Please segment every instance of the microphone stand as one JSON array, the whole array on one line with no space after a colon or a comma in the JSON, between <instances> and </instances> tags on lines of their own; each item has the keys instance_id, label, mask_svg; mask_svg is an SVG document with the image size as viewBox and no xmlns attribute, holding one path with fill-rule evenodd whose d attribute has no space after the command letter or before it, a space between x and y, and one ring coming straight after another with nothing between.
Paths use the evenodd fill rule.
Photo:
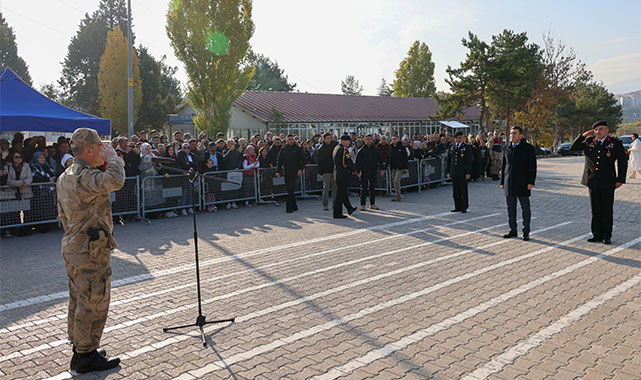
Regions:
<instances>
[{"instance_id":1,"label":"microphone stand","mask_svg":"<svg viewBox=\"0 0 641 380\"><path fill-rule=\"evenodd\" d=\"M191 184L192 194L193 225L194 245L196 269L197 290L198 310L198 315L194 323L177 326L167 327L163 328L163 332L188 327L197 326L200 330L203 347L207 347L204 331L204 326L208 324L223 323L227 322L231 323L235 322L235 318L207 321L202 312L201 287L200 282L199 257L198 246L198 238L195 205L196 182L198 177L211 178L221 182L226 182L240 185L236 182L216 177L204 175L194 170L189 170L189 171L168 166L159 163L157 166L171 172L188 175Z\"/></svg>"}]
</instances>

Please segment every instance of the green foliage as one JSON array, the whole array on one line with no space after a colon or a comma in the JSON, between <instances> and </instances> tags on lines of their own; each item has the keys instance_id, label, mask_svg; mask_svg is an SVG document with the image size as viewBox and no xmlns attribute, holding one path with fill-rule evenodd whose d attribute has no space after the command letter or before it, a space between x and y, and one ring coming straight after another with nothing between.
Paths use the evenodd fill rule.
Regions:
<instances>
[{"instance_id":1,"label":"green foliage","mask_svg":"<svg viewBox=\"0 0 641 380\"><path fill-rule=\"evenodd\" d=\"M255 71L254 75L247 86L247 90L275 91L292 92L295 88L297 83L289 83L288 78L278 64L262 54L256 54L252 52L249 57L249 61L254 65Z\"/></svg>"},{"instance_id":2,"label":"green foliage","mask_svg":"<svg viewBox=\"0 0 641 380\"><path fill-rule=\"evenodd\" d=\"M13 29L8 24L4 18L2 13L0 11L0 70L8 67L21 77L24 82L32 86L32 80L29 73L28 66L24 60L17 54L17 46Z\"/></svg>"},{"instance_id":3,"label":"green foliage","mask_svg":"<svg viewBox=\"0 0 641 380\"><path fill-rule=\"evenodd\" d=\"M100 63L100 59L105 49L107 32L118 26L122 30L127 30L127 5L126 0L101 0L99 7L92 15L86 14L80 23L78 31L69 44L68 52L63 62L62 75L58 82L62 89L63 96L70 106L91 114L99 115L98 90L98 74Z\"/></svg>"},{"instance_id":4,"label":"green foliage","mask_svg":"<svg viewBox=\"0 0 641 380\"><path fill-rule=\"evenodd\" d=\"M114 134L126 135L128 130L128 42L119 27L115 26L115 30L108 32L105 50L101 58L98 76L99 99L100 111L101 116L112 120L112 130ZM135 123L142 99L141 80L138 59L132 46L133 87L134 123Z\"/></svg>"},{"instance_id":5,"label":"green foliage","mask_svg":"<svg viewBox=\"0 0 641 380\"><path fill-rule=\"evenodd\" d=\"M143 130L147 128L156 129L162 128L167 119L167 114L175 113L178 105L181 101L181 96L180 85L178 81L174 76L178 68L169 66L164 62L165 56L158 60L148 53L148 49L140 45L138 52L142 90L142 100L135 126L135 130Z\"/></svg>"},{"instance_id":6,"label":"green foliage","mask_svg":"<svg viewBox=\"0 0 641 380\"><path fill-rule=\"evenodd\" d=\"M344 95L362 95L363 87L355 77L349 74L344 81L341 81L341 89Z\"/></svg>"},{"instance_id":7,"label":"green foliage","mask_svg":"<svg viewBox=\"0 0 641 380\"><path fill-rule=\"evenodd\" d=\"M390 84L388 84L384 78L382 78L381 83L378 88L377 91L378 96L384 96L388 97L393 95L393 89Z\"/></svg>"},{"instance_id":8,"label":"green foliage","mask_svg":"<svg viewBox=\"0 0 641 380\"><path fill-rule=\"evenodd\" d=\"M286 128L285 117L284 113L279 111L274 107L272 107L268 118L270 129L275 128L276 132L277 133L281 133L282 129Z\"/></svg>"},{"instance_id":9,"label":"green foliage","mask_svg":"<svg viewBox=\"0 0 641 380\"><path fill-rule=\"evenodd\" d=\"M408 52L408 56L401 61L399 68L396 72L396 77L393 87L394 96L399 97L430 97L435 93L436 89L434 82L434 69L435 65L432 61L432 54L427 45L416 40Z\"/></svg>"},{"instance_id":10,"label":"green foliage","mask_svg":"<svg viewBox=\"0 0 641 380\"><path fill-rule=\"evenodd\" d=\"M465 59L458 68L453 68L449 65L446 71L450 77L445 80L450 86L452 93L442 97L437 97L437 101L441 107L439 111L442 115L441 118L450 118L460 116L465 108L471 106L478 104L481 109L481 113L479 122L482 129L487 128L490 124L490 116L487 104L487 88L490 77L490 60L489 45L481 40L471 32L469 32L467 41L464 37L461 44L468 49Z\"/></svg>"},{"instance_id":11,"label":"green foliage","mask_svg":"<svg viewBox=\"0 0 641 380\"><path fill-rule=\"evenodd\" d=\"M249 41L254 31L251 0L182 0L172 1L167 17L167 32L176 56L184 64L189 80L187 95L189 102L198 113L194 118L194 123L199 130L207 132L210 136L220 132L226 133L231 123L231 106L247 87L254 74L254 67L248 64ZM212 45L210 38L213 32L222 33L229 41L229 51L223 55L214 54L209 49Z\"/></svg>"},{"instance_id":12,"label":"green foliage","mask_svg":"<svg viewBox=\"0 0 641 380\"><path fill-rule=\"evenodd\" d=\"M510 126L510 120L515 112L523 110L535 87L540 76L542 68L540 47L533 43L528 45L528 38L526 33L517 33L509 30L505 30L500 34L492 37L492 43L490 47L490 53L489 81L487 91L489 102L497 114L502 116L508 130Z\"/></svg>"}]
</instances>

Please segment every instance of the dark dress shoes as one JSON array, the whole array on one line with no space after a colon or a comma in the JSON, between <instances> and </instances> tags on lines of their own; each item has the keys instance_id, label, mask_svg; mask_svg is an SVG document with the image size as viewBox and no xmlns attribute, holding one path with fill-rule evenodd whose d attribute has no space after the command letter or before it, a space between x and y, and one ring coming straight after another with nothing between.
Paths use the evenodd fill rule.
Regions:
<instances>
[{"instance_id":1,"label":"dark dress shoes","mask_svg":"<svg viewBox=\"0 0 641 380\"><path fill-rule=\"evenodd\" d=\"M351 215L357 210L357 207L353 207L352 209L348 211L348 214Z\"/></svg>"},{"instance_id":2,"label":"dark dress shoes","mask_svg":"<svg viewBox=\"0 0 641 380\"><path fill-rule=\"evenodd\" d=\"M75 363L75 368L71 368L78 373L85 373L95 371L99 371L106 370L114 368L119 365L121 359L117 358L108 358L102 355L96 350L88 353L76 354L77 356ZM72 359L72 367L73 365L73 357Z\"/></svg>"},{"instance_id":3,"label":"dark dress shoes","mask_svg":"<svg viewBox=\"0 0 641 380\"><path fill-rule=\"evenodd\" d=\"M449 212L459 212L462 210L454 209Z\"/></svg>"},{"instance_id":4,"label":"dark dress shoes","mask_svg":"<svg viewBox=\"0 0 641 380\"><path fill-rule=\"evenodd\" d=\"M529 235L524 235L522 239L522 240L527 241L529 241L530 240Z\"/></svg>"},{"instance_id":5,"label":"dark dress shoes","mask_svg":"<svg viewBox=\"0 0 641 380\"><path fill-rule=\"evenodd\" d=\"M461 210L461 213L467 213L467 209L463 209L465 210Z\"/></svg>"},{"instance_id":6,"label":"dark dress shoes","mask_svg":"<svg viewBox=\"0 0 641 380\"><path fill-rule=\"evenodd\" d=\"M517 237L518 235L516 231L511 231L507 234L503 235L503 238L510 238Z\"/></svg>"},{"instance_id":7,"label":"dark dress shoes","mask_svg":"<svg viewBox=\"0 0 641 380\"><path fill-rule=\"evenodd\" d=\"M602 242L603 238L597 237L593 237L589 239L586 240L589 242L593 242L591 243L598 242Z\"/></svg>"},{"instance_id":8,"label":"dark dress shoes","mask_svg":"<svg viewBox=\"0 0 641 380\"><path fill-rule=\"evenodd\" d=\"M604 244L609 245L611 244L611 238L604 238L603 241Z\"/></svg>"},{"instance_id":9,"label":"dark dress shoes","mask_svg":"<svg viewBox=\"0 0 641 380\"><path fill-rule=\"evenodd\" d=\"M348 217L345 215L334 215L333 218L338 219L343 219Z\"/></svg>"}]
</instances>

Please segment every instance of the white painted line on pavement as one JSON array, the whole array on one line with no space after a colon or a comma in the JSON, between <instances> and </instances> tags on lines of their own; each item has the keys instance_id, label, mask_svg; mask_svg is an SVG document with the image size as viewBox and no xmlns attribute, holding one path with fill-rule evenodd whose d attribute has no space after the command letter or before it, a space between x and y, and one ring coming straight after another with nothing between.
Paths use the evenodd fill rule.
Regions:
<instances>
[{"instance_id":1,"label":"white painted line on pavement","mask_svg":"<svg viewBox=\"0 0 641 380\"><path fill-rule=\"evenodd\" d=\"M300 256L281 261L273 262L269 264L245 270L238 271L222 275L211 277L201 282L201 285L238 275L254 272L275 266L281 266L281 265L331 253L344 250L344 247L339 247L307 255ZM448 223L444 225L431 227L399 234L390 235L379 239L369 240L360 243L350 244L350 248L376 243L391 239L422 233L440 228L452 226L471 222L475 220L483 219L500 215L500 213L495 213L465 220ZM195 282L190 282L185 284L125 299L115 301L110 303L110 308L120 305L164 294L195 286ZM11 325L4 328L0 328L0 335L18 330L24 328L41 325L42 324L67 319L67 312L39 320L29 321L21 324ZM286 252L285 256L290 256ZM478 230L473 232L479 232Z\"/></svg>"},{"instance_id":2,"label":"white painted line on pavement","mask_svg":"<svg viewBox=\"0 0 641 380\"><path fill-rule=\"evenodd\" d=\"M539 278L510 291L493 298L479 305L416 332L352 360L345 364L335 368L322 375L314 377L318 380L332 380L346 375L375 361L386 357L397 351L405 348L424 339L491 308L545 283L577 270L598 260L616 253L640 242L641 237L613 249L580 262L548 275ZM484 379L493 373L497 372L516 358L515 354L521 355L531 348L527 343L536 342L542 343L541 336L549 336L539 333L525 343L518 345L480 369L467 376L462 380L479 380ZM541 331L561 331L553 325ZM524 347L529 347L524 351ZM640 281L641 275L638 275Z\"/></svg>"},{"instance_id":3,"label":"white painted line on pavement","mask_svg":"<svg viewBox=\"0 0 641 380\"><path fill-rule=\"evenodd\" d=\"M400 298L371 307L349 316L307 329L288 337L277 340L269 344L257 347L249 351L232 356L235 361L226 360L213 363L206 367L209 372L215 371L214 367L224 368L225 363L230 364L247 359L259 354L342 324L361 317L402 303L432 292L491 270L535 256L561 246L566 245L589 235L585 234L558 244L496 264L480 269L469 274L463 275ZM337 288L332 289L310 296L304 297L236 318L237 322L244 321L311 300L353 287L350 283ZM148 345L124 354L120 357L125 360L195 337L200 337L199 332L190 332ZM428 261L390 272L390 276L450 258L509 242L511 240L505 239L490 244L467 250L463 250L453 254ZM382 278L388 277L386 273L355 282L356 286ZM566 222L532 232L533 235L572 223L573 222ZM68 372L64 372L51 379L67 379L73 376ZM207 333L214 331L217 327L204 328ZM189 379L193 379L192 375L187 375Z\"/></svg>"},{"instance_id":4,"label":"white painted line on pavement","mask_svg":"<svg viewBox=\"0 0 641 380\"><path fill-rule=\"evenodd\" d=\"M197 369L192 370L184 374L177 378L182 380L200 378L207 374L215 371L221 368L225 365L231 365L241 361L246 360L275 349L297 341L345 324L368 315L406 302L431 293L446 287L474 277L487 272L537 255L584 238L591 234L585 234L545 248L541 249L534 252L482 268L477 270L434 285L398 298L384 302L348 315L342 318L338 318L330 321L276 340L270 343L256 347L248 351L236 354L231 356L224 361L218 361Z\"/></svg>"},{"instance_id":5,"label":"white painted line on pavement","mask_svg":"<svg viewBox=\"0 0 641 380\"><path fill-rule=\"evenodd\" d=\"M602 294L592 299L586 303L568 313L547 327L542 329L526 340L516 345L475 371L465 376L462 380L482 380L499 371L507 365L512 363L519 357L526 354L532 349L537 347L553 336L580 319L589 312L633 287L641 283L641 272L635 276ZM625 245L641 242L641 237Z\"/></svg>"},{"instance_id":6,"label":"white painted line on pavement","mask_svg":"<svg viewBox=\"0 0 641 380\"><path fill-rule=\"evenodd\" d=\"M361 258L306 272L293 276L277 280L246 288L201 301L203 305L258 290L274 286L283 283L318 274L357 263L391 255L401 252L436 243L470 235L492 229L506 224L505 223L485 228L447 237L416 245ZM102 333L105 333L124 328L155 319L161 317L196 308L197 304L188 304L176 308L167 310L154 314L145 316L122 323L106 327ZM35 348L31 348L22 350L0 357L0 362L41 351L50 348L55 347L68 342L68 339L61 339L50 343L46 343ZM476 248L476 249L461 251L458 255L475 251L483 248ZM567 222L541 230L552 229L562 225L570 224L572 222ZM484 247L493 246L507 242L507 240L502 240L497 243L493 243Z\"/></svg>"},{"instance_id":7,"label":"white painted line on pavement","mask_svg":"<svg viewBox=\"0 0 641 380\"><path fill-rule=\"evenodd\" d=\"M358 234L362 232L373 231L419 222L452 214L448 212L416 218L363 228L323 237L299 241L278 246L269 247L252 252L226 257L207 260L200 263L201 268L240 258L249 257L262 254L319 242L324 242ZM128 277L112 281L112 289L125 285L152 279L181 272L193 270L196 264L186 264L188 265L179 266ZM67 298L68 292L62 291L11 302L0 305L0 311L9 310Z\"/></svg>"}]
</instances>

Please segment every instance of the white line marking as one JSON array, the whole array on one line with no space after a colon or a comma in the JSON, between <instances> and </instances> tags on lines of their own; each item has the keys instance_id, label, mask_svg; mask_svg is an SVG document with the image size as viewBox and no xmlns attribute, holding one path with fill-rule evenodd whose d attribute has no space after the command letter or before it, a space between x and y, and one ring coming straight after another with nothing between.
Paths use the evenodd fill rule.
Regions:
<instances>
[{"instance_id":1,"label":"white line marking","mask_svg":"<svg viewBox=\"0 0 641 380\"><path fill-rule=\"evenodd\" d=\"M201 301L203 305L230 298L243 294L277 285L283 283L314 275L358 263L410 250L444 241L477 233L487 230L492 229L505 224L505 223L485 228L447 237L416 245L361 258L306 272L293 276L277 280L246 288ZM114 331L148 321L161 317L196 308L198 304L188 304L176 308L145 316L136 319L110 326L104 329L103 333ZM0 362L37 352L66 343L68 339L61 339L56 341L33 348L26 349L7 355L0 357ZM458 255L475 251L482 248L462 251ZM546 229L552 229L572 222L566 222ZM507 240L498 241L499 245L508 241ZM497 245L497 243L493 243L485 247Z\"/></svg>"},{"instance_id":2,"label":"white line marking","mask_svg":"<svg viewBox=\"0 0 641 380\"><path fill-rule=\"evenodd\" d=\"M594 298L563 316L549 326L542 329L527 339L516 345L475 371L465 376L462 380L482 380L499 371L507 365L512 363L519 357L526 354L532 349L537 347L553 336L580 319L589 312L633 287L641 283L641 272L635 276L602 294ZM641 237L634 241L626 244L641 241Z\"/></svg>"},{"instance_id":3,"label":"white line marking","mask_svg":"<svg viewBox=\"0 0 641 380\"><path fill-rule=\"evenodd\" d=\"M201 378L205 375L219 369L225 365L231 365L241 361L249 359L256 356L305 338L312 336L320 332L329 330L333 328L382 310L395 306L439 290L447 286L455 284L487 272L537 255L584 238L591 234L586 234L576 237L543 249L492 265L477 270L434 285L398 298L369 307L362 310L337 319L333 320L276 340L270 343L258 346L248 351L231 356L223 362L219 361L212 363L201 368L195 369L180 376L180 379L188 379Z\"/></svg>"},{"instance_id":4,"label":"white line marking","mask_svg":"<svg viewBox=\"0 0 641 380\"><path fill-rule=\"evenodd\" d=\"M278 305L274 306L236 318L238 322L245 322L253 318L265 315L289 307L304 303L314 299L334 293L396 274L400 273L450 258L508 242L508 240L502 240L497 242L469 250L463 250L446 257L437 258L421 263L387 273L376 276L322 292L314 295L304 297ZM179 336L175 336L165 340L148 345L127 353L120 357L124 360L130 359L145 353L154 351L172 344L187 340L193 337L200 337L199 332L192 331ZM588 235L586 234L542 250L548 250L575 241ZM532 232L532 234L536 234L565 225L573 222L567 222L556 225ZM295 336L312 331L315 333L323 331L322 325L295 334ZM69 372L64 372L54 377L57 379L67 379L73 377ZM443 282L439 289L431 287L429 292L435 291L450 284L449 281ZM216 330L215 327L205 328L206 333ZM452 283L463 281L466 278L462 278ZM526 259L529 255L521 256ZM390 307L395 305L390 305L382 308ZM225 365L221 360L220 365ZM303 339L304 335L297 339ZM514 262L512 258L509 262ZM213 363L214 366L218 364Z\"/></svg>"},{"instance_id":5,"label":"white line marking","mask_svg":"<svg viewBox=\"0 0 641 380\"><path fill-rule=\"evenodd\" d=\"M275 262L262 266L245 270L238 271L222 275L211 277L201 282L201 285L238 275L254 272L268 268L327 254L346 249L341 247L331 249L307 255L300 256L281 261ZM367 240L367 241L350 245L350 248L381 242L387 240L426 232L460 224L468 223L475 220L483 219L500 215L500 213L496 213L460 221L453 222L440 226L436 226L408 232L400 234L396 234L373 240ZM110 303L110 308L120 305L176 291L194 286L196 282L188 282L188 283L154 292L140 295L125 299L115 301ZM24 328L35 326L54 321L63 320L67 318L67 312L39 320L35 320L15 325L11 325L4 328L0 328L0 335ZM282 255L289 257L289 252Z\"/></svg>"},{"instance_id":6,"label":"white line marking","mask_svg":"<svg viewBox=\"0 0 641 380\"><path fill-rule=\"evenodd\" d=\"M318 380L332 380L346 375L375 361L386 357L397 351L405 348L424 339L465 320L536 287L557 278L575 271L604 257L610 256L641 241L641 237L606 252L572 265L553 273L539 278L510 291L493 298L477 306L471 308L454 316L404 337L397 341L388 344L381 348L376 349L341 366L334 368L322 375L314 377ZM497 372L506 364L517 358L509 356L510 350L505 355L512 359L506 361L502 359L503 355L475 372L463 380L477 380L484 379L491 374ZM483 373L485 377L478 377L477 373ZM521 351L517 350L516 352L525 353Z\"/></svg>"},{"instance_id":7,"label":"white line marking","mask_svg":"<svg viewBox=\"0 0 641 380\"><path fill-rule=\"evenodd\" d=\"M444 216L452 214L447 212L428 216L363 228L337 234L301 241L266 248L253 252L226 257L207 260L199 264L201 268L232 260L239 258L249 257L262 254L319 242L324 242L358 234L362 232L372 231L404 225ZM128 277L112 281L112 289L118 287L129 284L191 270L195 268L195 264L186 264L188 265L179 266ZM3 304L0 304L0 311L8 310L35 305L41 303L68 298L68 291L62 291L40 296L33 297Z\"/></svg>"}]
</instances>

